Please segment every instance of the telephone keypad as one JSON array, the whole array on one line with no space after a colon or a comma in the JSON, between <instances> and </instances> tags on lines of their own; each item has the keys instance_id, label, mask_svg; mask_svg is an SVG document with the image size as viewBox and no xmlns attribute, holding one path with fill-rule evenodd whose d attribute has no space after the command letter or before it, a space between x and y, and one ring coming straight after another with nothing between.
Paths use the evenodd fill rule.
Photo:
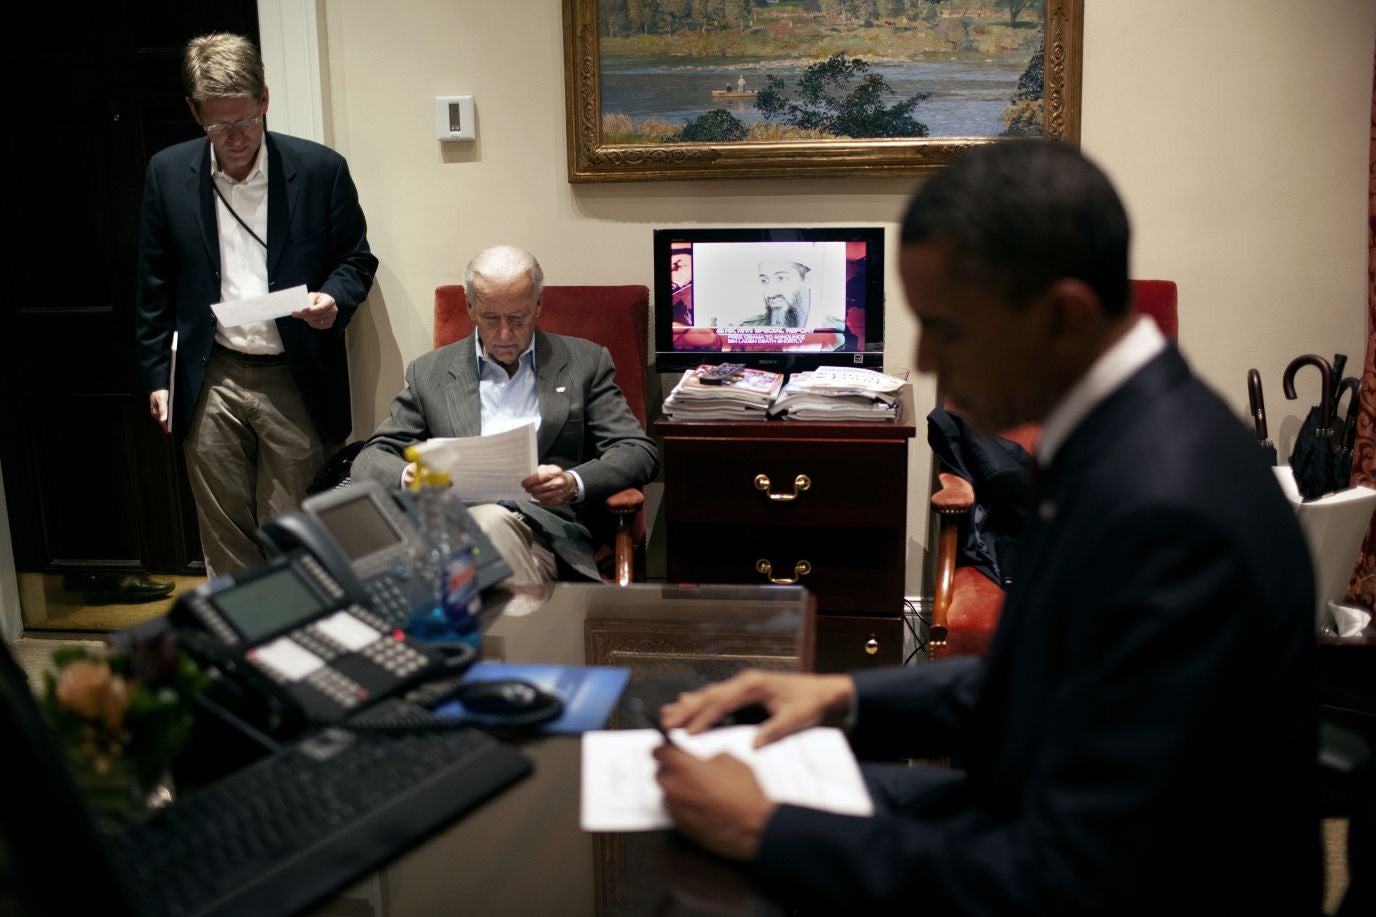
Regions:
<instances>
[{"instance_id":1,"label":"telephone keypad","mask_svg":"<svg viewBox=\"0 0 1376 917\"><path fill-rule=\"evenodd\" d=\"M332 600L338 600L345 597L345 591L324 568L315 557L308 553L302 553L299 558L300 564L312 578L326 593Z\"/></svg>"},{"instance_id":2,"label":"telephone keypad","mask_svg":"<svg viewBox=\"0 0 1376 917\"><path fill-rule=\"evenodd\" d=\"M289 638L323 659L327 663L339 656L342 650L335 642L321 635L316 634L310 627L296 630L289 634Z\"/></svg>"},{"instance_id":3,"label":"telephone keypad","mask_svg":"<svg viewBox=\"0 0 1376 917\"><path fill-rule=\"evenodd\" d=\"M347 609L348 613L352 615L371 627L383 634L387 633L394 629L396 625L392 624L360 605L354 604Z\"/></svg>"},{"instance_id":4,"label":"telephone keypad","mask_svg":"<svg viewBox=\"0 0 1376 917\"><path fill-rule=\"evenodd\" d=\"M404 627L409 623L410 613L409 602L394 577L388 576L381 576L364 582L370 602L379 614L386 618L389 623L387 627Z\"/></svg>"},{"instance_id":5,"label":"telephone keypad","mask_svg":"<svg viewBox=\"0 0 1376 917\"><path fill-rule=\"evenodd\" d=\"M369 697L369 693L358 682L342 674L335 669L325 667L308 677L307 682L342 707L350 709Z\"/></svg>"},{"instance_id":6,"label":"telephone keypad","mask_svg":"<svg viewBox=\"0 0 1376 917\"><path fill-rule=\"evenodd\" d=\"M405 678L419 671L428 665L428 658L403 642L391 640L381 640L362 649L361 653L396 677Z\"/></svg>"}]
</instances>

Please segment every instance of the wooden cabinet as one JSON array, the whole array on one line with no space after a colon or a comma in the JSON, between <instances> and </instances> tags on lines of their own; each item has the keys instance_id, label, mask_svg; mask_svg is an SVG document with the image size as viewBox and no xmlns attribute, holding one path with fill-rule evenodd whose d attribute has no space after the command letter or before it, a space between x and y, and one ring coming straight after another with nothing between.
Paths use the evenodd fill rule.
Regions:
<instances>
[{"instance_id":1,"label":"wooden cabinet","mask_svg":"<svg viewBox=\"0 0 1376 917\"><path fill-rule=\"evenodd\" d=\"M905 388L897 421L833 423L781 421L713 422L658 420L654 430L663 440L668 578L677 582L724 583L798 583L817 596L818 670L834 670L901 661L907 515L907 449L915 430L910 386Z\"/></svg>"}]
</instances>

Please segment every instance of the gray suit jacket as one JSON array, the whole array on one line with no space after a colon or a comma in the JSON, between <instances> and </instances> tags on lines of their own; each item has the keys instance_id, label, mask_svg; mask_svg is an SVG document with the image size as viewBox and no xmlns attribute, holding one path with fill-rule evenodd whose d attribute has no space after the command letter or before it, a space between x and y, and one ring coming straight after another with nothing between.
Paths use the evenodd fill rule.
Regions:
<instances>
[{"instance_id":1,"label":"gray suit jacket","mask_svg":"<svg viewBox=\"0 0 1376 917\"><path fill-rule=\"evenodd\" d=\"M535 331L538 400L542 419L536 442L540 462L576 471L586 490L581 505L548 508L532 501L519 504L519 511L548 535L558 558L588 579L599 580L590 533L576 510L601 504L605 497L627 487L644 485L656 476L659 456L654 441L646 435L614 381L614 367L608 350L592 341ZM406 463L402 453L407 445L434 437L467 437L481 434L481 413L474 334L421 356L406 368L406 388L394 399L390 416L370 438L351 466L353 477L372 477L387 486L397 486Z\"/></svg>"}]
</instances>

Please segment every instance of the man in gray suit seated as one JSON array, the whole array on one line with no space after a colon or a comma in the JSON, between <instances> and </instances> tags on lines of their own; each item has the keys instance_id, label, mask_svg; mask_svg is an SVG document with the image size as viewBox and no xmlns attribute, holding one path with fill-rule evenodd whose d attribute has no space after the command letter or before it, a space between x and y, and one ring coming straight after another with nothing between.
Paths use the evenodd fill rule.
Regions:
<instances>
[{"instance_id":1,"label":"man in gray suit seated","mask_svg":"<svg viewBox=\"0 0 1376 917\"><path fill-rule=\"evenodd\" d=\"M390 416L370 438L353 463L353 477L371 477L391 486L408 485L416 469L402 457L407 445L434 437L463 437L502 432L532 421L537 424L538 468L521 483L533 500L470 506L470 511L513 570L513 582L547 582L562 578L599 579L591 534L579 517L580 506L596 505L613 492L650 482L658 470L658 449L635 418L614 379L614 366L606 348L587 340L542 332L535 325L540 313L543 272L532 254L512 246L496 246L480 252L467 266L464 283L469 312L477 327L472 335L415 359L406 369L406 387L393 401Z\"/></svg>"}]
</instances>

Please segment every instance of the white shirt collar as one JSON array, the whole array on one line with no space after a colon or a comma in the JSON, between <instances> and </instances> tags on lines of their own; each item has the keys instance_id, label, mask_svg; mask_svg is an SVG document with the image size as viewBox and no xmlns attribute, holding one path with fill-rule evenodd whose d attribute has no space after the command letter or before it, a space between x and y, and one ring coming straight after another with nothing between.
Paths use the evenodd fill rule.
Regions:
<instances>
[{"instance_id":1,"label":"white shirt collar","mask_svg":"<svg viewBox=\"0 0 1376 917\"><path fill-rule=\"evenodd\" d=\"M1088 371L1066 394L1045 419L1037 448L1037 461L1044 468L1050 465L1057 451L1084 418L1128 379L1165 349L1167 342L1154 320L1147 316L1140 316L1132 328L1097 358Z\"/></svg>"},{"instance_id":2,"label":"white shirt collar","mask_svg":"<svg viewBox=\"0 0 1376 917\"><path fill-rule=\"evenodd\" d=\"M242 182L246 183L257 180L266 180L267 162L265 154L266 132L265 130L260 138L260 146L253 166ZM236 180L221 171L218 166L218 161L213 143L210 143L210 163L213 177L221 178L228 182L237 184Z\"/></svg>"},{"instance_id":3,"label":"white shirt collar","mask_svg":"<svg viewBox=\"0 0 1376 917\"><path fill-rule=\"evenodd\" d=\"M480 334L476 329L474 335L479 374L481 375L485 363L490 362L497 366L496 361L491 361L487 358L481 343ZM530 343L527 347L518 357L518 367L521 362L526 361L534 372L535 368L535 335L532 335Z\"/></svg>"}]
</instances>

